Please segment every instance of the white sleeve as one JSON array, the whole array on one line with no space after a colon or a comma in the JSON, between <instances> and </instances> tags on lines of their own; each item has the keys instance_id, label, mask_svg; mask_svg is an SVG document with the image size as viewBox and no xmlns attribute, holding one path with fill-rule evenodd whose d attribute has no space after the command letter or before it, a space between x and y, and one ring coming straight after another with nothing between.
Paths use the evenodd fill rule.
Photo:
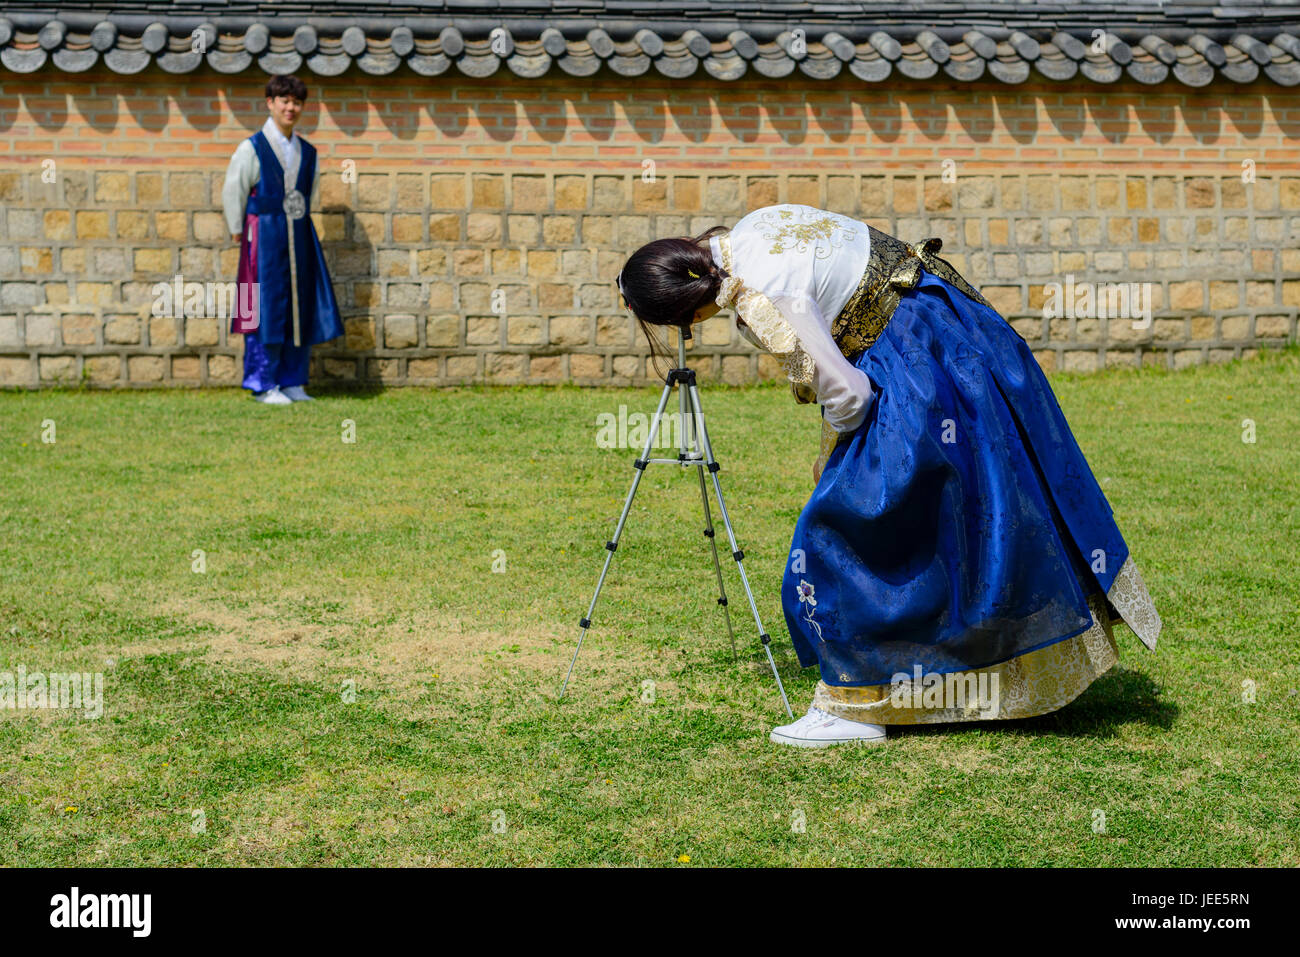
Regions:
<instances>
[{"instance_id":1,"label":"white sleeve","mask_svg":"<svg viewBox=\"0 0 1300 957\"><path fill-rule=\"evenodd\" d=\"M320 194L319 187L321 176L321 168L320 159L318 153L314 173L309 206L316 211L320 211Z\"/></svg>"},{"instance_id":2,"label":"white sleeve","mask_svg":"<svg viewBox=\"0 0 1300 957\"><path fill-rule=\"evenodd\" d=\"M873 397L873 387L868 376L845 359L823 322L821 311L815 300L804 294L778 292L767 295L786 318L798 337L803 350L812 358L816 369L812 385L819 403L824 406L826 422L838 432L849 432L858 428L865 419Z\"/></svg>"},{"instance_id":3,"label":"white sleeve","mask_svg":"<svg viewBox=\"0 0 1300 957\"><path fill-rule=\"evenodd\" d=\"M226 174L222 192L224 215L231 235L243 234L245 214L248 196L260 177L260 164L250 140L246 139L239 144L230 161Z\"/></svg>"}]
</instances>

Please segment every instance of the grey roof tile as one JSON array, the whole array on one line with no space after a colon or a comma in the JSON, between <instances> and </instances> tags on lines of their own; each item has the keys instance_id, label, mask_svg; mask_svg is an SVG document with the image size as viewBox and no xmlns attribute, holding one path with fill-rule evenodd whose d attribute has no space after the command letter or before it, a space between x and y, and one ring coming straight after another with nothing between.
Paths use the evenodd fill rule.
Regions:
<instances>
[{"instance_id":1,"label":"grey roof tile","mask_svg":"<svg viewBox=\"0 0 1300 957\"><path fill-rule=\"evenodd\" d=\"M1008 41L1020 59L1027 62L1031 62L1037 59L1041 54L1041 43L1019 30L1015 30L1008 36Z\"/></svg>"},{"instance_id":2,"label":"grey roof tile","mask_svg":"<svg viewBox=\"0 0 1300 957\"><path fill-rule=\"evenodd\" d=\"M882 57L868 58L860 56L849 63L849 69L851 73L866 82L883 82L892 72L893 68L890 61Z\"/></svg>"},{"instance_id":3,"label":"grey roof tile","mask_svg":"<svg viewBox=\"0 0 1300 957\"><path fill-rule=\"evenodd\" d=\"M1300 84L1300 4L1283 0L1241 0L1216 4L1196 0L1059 2L903 0L887 4L823 0L734 0L728 3L687 0L341 0L330 2L250 0L73 0L54 9L40 0L7 0L0 21L0 69L27 74L48 68L76 74L100 64L124 76L153 68L184 75L206 64L221 73L306 71L323 76L339 75L355 64L362 73L381 77L408 66L416 75L437 76L455 67L463 75L483 79L504 68L518 77L537 78L556 68L571 76L589 77L604 68L631 79L652 69L669 78L688 78L700 70L719 82L734 82L753 69L761 76L832 80L845 70L866 83L881 83L898 74L917 80L972 82L988 76L1007 84L1024 83L1033 73L1055 80L1112 84L1126 77L1146 85L1175 80L1196 88L1216 80L1247 84L1262 75L1283 86ZM196 30L205 40L197 52L192 46ZM1097 23L1108 31L1093 41Z\"/></svg>"},{"instance_id":4,"label":"grey roof tile","mask_svg":"<svg viewBox=\"0 0 1300 957\"><path fill-rule=\"evenodd\" d=\"M1001 59L996 59L988 62L988 70L991 75L1002 82L1008 84L1020 84L1029 78L1031 71L1031 64L1023 60L1005 61Z\"/></svg>"},{"instance_id":5,"label":"grey roof tile","mask_svg":"<svg viewBox=\"0 0 1300 957\"><path fill-rule=\"evenodd\" d=\"M1033 62L1034 68L1047 78L1058 81L1065 81L1074 78L1078 71L1078 63L1060 51L1053 43L1043 44L1041 56Z\"/></svg>"}]
</instances>

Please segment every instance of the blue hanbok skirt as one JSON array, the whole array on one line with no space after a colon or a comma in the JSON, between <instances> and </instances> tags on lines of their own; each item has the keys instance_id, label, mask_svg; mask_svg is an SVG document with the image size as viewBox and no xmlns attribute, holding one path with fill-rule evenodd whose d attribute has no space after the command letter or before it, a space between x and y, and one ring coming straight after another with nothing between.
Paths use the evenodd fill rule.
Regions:
<instances>
[{"instance_id":1,"label":"blue hanbok skirt","mask_svg":"<svg viewBox=\"0 0 1300 957\"><path fill-rule=\"evenodd\" d=\"M897 684L900 676L988 673L1020 660L1060 669L1059 657L1032 654L1069 640L1110 638L1112 620L1128 620L1131 608L1152 648L1159 623L1144 589L1134 598L1135 567L1112 512L1029 346L996 311L928 272L904 295L879 338L854 361L874 383L875 399L863 424L834 448L796 526L782 587L783 610L800 664L820 666L823 690ZM1114 662L1094 653L1093 672Z\"/></svg>"}]
</instances>

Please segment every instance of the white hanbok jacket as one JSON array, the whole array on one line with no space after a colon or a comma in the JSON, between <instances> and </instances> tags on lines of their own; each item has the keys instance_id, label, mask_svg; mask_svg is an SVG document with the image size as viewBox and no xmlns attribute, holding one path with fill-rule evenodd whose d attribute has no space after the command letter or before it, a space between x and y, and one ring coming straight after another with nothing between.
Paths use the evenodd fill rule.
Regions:
<instances>
[{"instance_id":1,"label":"white hanbok jacket","mask_svg":"<svg viewBox=\"0 0 1300 957\"><path fill-rule=\"evenodd\" d=\"M740 335L779 360L793 386L810 388L824 409L824 424L839 434L851 433L863 423L874 395L870 378L847 361L831 336L831 325L857 288L869 261L870 243L867 225L842 215L805 205L783 204L757 209L741 219L729 232L710 238L713 260L730 274L717 295L718 306L737 310Z\"/></svg>"}]
</instances>

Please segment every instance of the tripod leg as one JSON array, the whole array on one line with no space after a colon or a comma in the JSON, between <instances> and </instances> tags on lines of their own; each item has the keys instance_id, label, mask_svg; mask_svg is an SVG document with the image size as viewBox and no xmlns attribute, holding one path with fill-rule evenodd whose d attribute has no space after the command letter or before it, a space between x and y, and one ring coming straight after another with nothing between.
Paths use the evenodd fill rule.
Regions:
<instances>
[{"instance_id":1,"label":"tripod leg","mask_svg":"<svg viewBox=\"0 0 1300 957\"><path fill-rule=\"evenodd\" d=\"M665 408L674 385L669 380L666 384L653 419L644 450L634 466L636 470L612 539L606 543L606 557L592 598L586 614L580 621L581 633L572 659L557 700L563 698L591 621L592 615L629 513L635 495L657 437Z\"/></svg>"},{"instance_id":2,"label":"tripod leg","mask_svg":"<svg viewBox=\"0 0 1300 957\"><path fill-rule=\"evenodd\" d=\"M718 604L723 608L726 625L732 649L733 663L738 659L734 633L730 619L728 604L723 578L721 572L715 532L704 479L704 467L701 463L696 468L702 500L705 523L704 535L709 539L718 583L719 593Z\"/></svg>"},{"instance_id":3,"label":"tripod leg","mask_svg":"<svg viewBox=\"0 0 1300 957\"><path fill-rule=\"evenodd\" d=\"M794 717L770 648L771 640L762 623L743 565L743 551L739 549L726 508L717 474L719 466L714 457L708 437L697 387L693 381L689 385L692 407L694 411L695 426L707 464L718 503L719 510L746 595L759 632L761 641L779 690L780 696L789 716Z\"/></svg>"},{"instance_id":4,"label":"tripod leg","mask_svg":"<svg viewBox=\"0 0 1300 957\"><path fill-rule=\"evenodd\" d=\"M697 460L697 473L705 522L704 535L709 539L719 592L718 604L723 608L725 621L732 650L733 662L738 658L733 627L730 618L728 603L717 548L715 531L704 478L703 448L699 443L695 423L696 416L689 406L690 395L685 388L679 390L680 400L679 457L685 465L688 460Z\"/></svg>"}]
</instances>

